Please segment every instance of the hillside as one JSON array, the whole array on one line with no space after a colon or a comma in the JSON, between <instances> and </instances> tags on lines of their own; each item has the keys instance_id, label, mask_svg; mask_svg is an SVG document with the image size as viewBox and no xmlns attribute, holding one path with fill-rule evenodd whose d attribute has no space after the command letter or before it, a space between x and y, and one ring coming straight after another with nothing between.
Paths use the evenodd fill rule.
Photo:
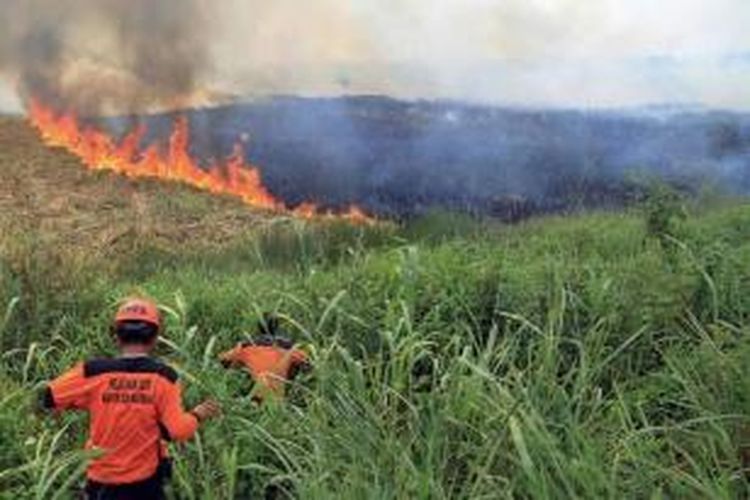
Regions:
<instances>
[{"instance_id":1,"label":"hillside","mask_svg":"<svg viewBox=\"0 0 750 500\"><path fill-rule=\"evenodd\" d=\"M135 183L121 176L87 171L76 158L62 151L48 148L40 141L35 131L19 118L0 117L0 228L4 231L21 231L44 239L44 244L59 247L73 247L100 256L115 255L136 238L161 246L174 246L189 240L195 245L210 247L223 244L272 220L273 215L251 210L236 200L213 196L180 185L139 180Z\"/></svg>"}]
</instances>

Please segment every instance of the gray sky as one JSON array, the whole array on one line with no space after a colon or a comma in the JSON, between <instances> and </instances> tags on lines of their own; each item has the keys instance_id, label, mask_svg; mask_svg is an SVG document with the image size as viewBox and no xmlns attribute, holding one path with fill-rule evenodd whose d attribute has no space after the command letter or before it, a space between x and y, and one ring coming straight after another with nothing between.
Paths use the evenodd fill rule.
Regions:
<instances>
[{"instance_id":1,"label":"gray sky","mask_svg":"<svg viewBox=\"0 0 750 500\"><path fill-rule=\"evenodd\" d=\"M580 106L627 106L668 102L702 103L713 107L750 109L750 0L349 0L222 0L211 2L204 0L210 6L205 21L215 27L210 44L212 67L203 84L213 90L241 94L297 93L307 95L374 92L409 98L439 97L525 105ZM0 108L19 107L8 82L0 86Z\"/></svg>"}]
</instances>

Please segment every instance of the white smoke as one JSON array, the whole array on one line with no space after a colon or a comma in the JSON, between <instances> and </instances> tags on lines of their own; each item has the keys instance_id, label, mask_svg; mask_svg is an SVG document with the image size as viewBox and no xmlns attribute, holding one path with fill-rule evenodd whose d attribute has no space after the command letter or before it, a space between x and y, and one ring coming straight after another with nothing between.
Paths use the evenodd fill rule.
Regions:
<instances>
[{"instance_id":1,"label":"white smoke","mask_svg":"<svg viewBox=\"0 0 750 500\"><path fill-rule=\"evenodd\" d=\"M441 97L521 104L567 106L618 106L671 101L697 102L722 107L750 107L750 37L745 33L750 23L750 3L746 0L541 0L366 0L344 3L333 0L311 0L303 3L293 0L262 1L226 0L217 8L226 34L216 45L217 81L240 93L298 93L307 94L382 93L404 97ZM725 64L728 54L747 54L747 59Z\"/></svg>"},{"instance_id":2,"label":"white smoke","mask_svg":"<svg viewBox=\"0 0 750 500\"><path fill-rule=\"evenodd\" d=\"M14 87L8 82L0 79L0 113L18 114L21 113L23 109L22 104Z\"/></svg>"},{"instance_id":3,"label":"white smoke","mask_svg":"<svg viewBox=\"0 0 750 500\"><path fill-rule=\"evenodd\" d=\"M200 70L190 74L190 87L240 95L292 94L313 95L336 95L344 93L379 93L408 98L437 97L532 105L577 106L616 106L673 101L687 101L723 107L750 108L750 35L750 0L359 0L351 3L334 0L221 0L190 0L202 14L192 19L180 8L192 41L199 40L208 53L195 58ZM78 41L74 37L67 39L66 56L74 65L77 57L91 60L91 54L76 50L76 45L86 48L92 40ZM95 62L120 68L123 64L108 64L106 50L98 50ZM101 49L114 38L99 38L95 48ZM171 45L158 43L158 53L165 53ZM10 5L27 0L0 0ZM176 5L181 3L161 1L153 4ZM118 74L116 79L127 82L127 77ZM179 61L191 52L181 51Z\"/></svg>"}]
</instances>

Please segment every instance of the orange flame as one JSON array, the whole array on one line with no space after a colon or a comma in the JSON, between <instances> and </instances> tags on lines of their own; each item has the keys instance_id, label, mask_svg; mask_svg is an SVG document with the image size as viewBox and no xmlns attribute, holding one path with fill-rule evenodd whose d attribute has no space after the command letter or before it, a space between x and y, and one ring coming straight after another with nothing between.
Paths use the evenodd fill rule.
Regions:
<instances>
[{"instance_id":1,"label":"orange flame","mask_svg":"<svg viewBox=\"0 0 750 500\"><path fill-rule=\"evenodd\" d=\"M110 170L132 178L147 177L184 183L212 193L236 196L247 204L256 208L280 212L290 212L302 218L333 217L346 219L354 223L369 223L373 220L355 205L343 213L321 212L318 206L312 203L304 203L290 210L265 187L258 169L245 161L242 143L237 143L231 156L222 162L218 162L205 169L200 167L188 152L190 143L189 122L184 116L175 120L167 150L163 151L156 144L139 153L138 147L146 132L145 127L141 125L128 132L119 143L110 135L93 127L83 127L73 114L58 114L34 99L28 105L29 119L47 145L62 148L79 157L87 168L95 170Z\"/></svg>"}]
</instances>

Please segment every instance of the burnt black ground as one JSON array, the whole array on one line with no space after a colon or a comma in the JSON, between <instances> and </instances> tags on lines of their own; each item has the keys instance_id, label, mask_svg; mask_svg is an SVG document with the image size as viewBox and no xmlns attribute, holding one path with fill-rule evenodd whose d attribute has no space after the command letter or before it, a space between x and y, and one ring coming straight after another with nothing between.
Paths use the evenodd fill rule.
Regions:
<instances>
[{"instance_id":1,"label":"burnt black ground","mask_svg":"<svg viewBox=\"0 0 750 500\"><path fill-rule=\"evenodd\" d=\"M660 107L621 111L592 111L513 109L448 102L408 102L375 96L317 99L282 97L215 108L188 111L193 136L192 153L204 161L229 155L238 138L245 137L248 159L260 167L267 186L292 206L308 199L336 207L354 202L375 213L388 216L410 216L436 207L513 218L528 211L556 212L583 208L619 206L637 197L637 179L657 177L689 187L707 183L736 194L750 192L750 114L712 111L695 108ZM109 120L114 131L126 129L135 120L145 120L149 127L149 141L163 140L168 134L174 113L147 117Z\"/></svg>"}]
</instances>

